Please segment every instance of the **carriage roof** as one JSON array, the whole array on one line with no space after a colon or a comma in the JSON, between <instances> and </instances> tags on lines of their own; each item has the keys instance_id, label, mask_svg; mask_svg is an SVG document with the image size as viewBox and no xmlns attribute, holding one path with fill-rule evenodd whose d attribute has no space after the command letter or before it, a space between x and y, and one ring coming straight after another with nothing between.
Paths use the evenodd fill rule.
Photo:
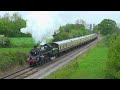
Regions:
<instances>
[{"instance_id":1,"label":"carriage roof","mask_svg":"<svg viewBox=\"0 0 120 90\"><path fill-rule=\"evenodd\" d=\"M70 39L60 41L56 42L54 42L54 43L59 45L71 42L75 40L77 40L88 37L96 34L91 34L89 35L83 36Z\"/></svg>"}]
</instances>

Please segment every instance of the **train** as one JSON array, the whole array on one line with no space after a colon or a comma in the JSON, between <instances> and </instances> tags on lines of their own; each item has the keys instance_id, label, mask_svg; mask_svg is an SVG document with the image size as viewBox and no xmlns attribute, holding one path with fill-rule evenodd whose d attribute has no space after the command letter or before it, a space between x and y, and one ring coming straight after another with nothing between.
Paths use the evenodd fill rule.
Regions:
<instances>
[{"instance_id":1,"label":"train","mask_svg":"<svg viewBox=\"0 0 120 90\"><path fill-rule=\"evenodd\" d=\"M38 47L37 46L33 46L35 47L30 51L27 61L29 63L30 67L37 66L45 64L45 63L53 60L66 52L68 52L78 47L81 47L97 39L98 37L99 36L95 33L91 34L83 36L70 39L60 41L51 43L47 43L43 45Z\"/></svg>"}]
</instances>

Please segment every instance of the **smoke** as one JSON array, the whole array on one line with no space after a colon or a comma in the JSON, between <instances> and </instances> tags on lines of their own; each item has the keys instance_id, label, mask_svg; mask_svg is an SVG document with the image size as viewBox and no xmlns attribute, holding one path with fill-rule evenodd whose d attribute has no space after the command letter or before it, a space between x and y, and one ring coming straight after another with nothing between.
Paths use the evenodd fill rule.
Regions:
<instances>
[{"instance_id":1,"label":"smoke","mask_svg":"<svg viewBox=\"0 0 120 90\"><path fill-rule=\"evenodd\" d=\"M31 12L27 12L26 16L24 12L23 16L24 14L24 19L27 20L27 26L26 28L22 28L21 31L21 32L26 33L30 33L36 44L39 42L42 42L40 43L45 44L47 39L53 38L52 36L54 33L54 31L59 29L59 25L60 26L64 25L68 23L72 23L76 21L79 17L80 19L79 14L79 12L75 12L73 11L69 12L65 11L29 11Z\"/></svg>"},{"instance_id":2,"label":"smoke","mask_svg":"<svg viewBox=\"0 0 120 90\"><path fill-rule=\"evenodd\" d=\"M21 31L21 32L25 33L29 33L31 34L33 39L34 39L35 43L42 42L40 43L45 44L47 39L49 39L53 37L51 36L55 33L53 32L59 28L59 20L57 19L58 17L58 13L60 12L55 11L57 12L53 11L55 12L47 11L41 11L37 12L33 11L34 12L30 12L30 14L28 14L25 18L27 21L27 26L26 28L22 28Z\"/></svg>"}]
</instances>

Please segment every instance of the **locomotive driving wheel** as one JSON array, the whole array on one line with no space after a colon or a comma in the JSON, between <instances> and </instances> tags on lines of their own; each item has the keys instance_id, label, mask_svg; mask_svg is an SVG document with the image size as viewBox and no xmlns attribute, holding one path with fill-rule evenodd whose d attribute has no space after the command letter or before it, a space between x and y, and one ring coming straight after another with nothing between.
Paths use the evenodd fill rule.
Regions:
<instances>
[{"instance_id":1,"label":"locomotive driving wheel","mask_svg":"<svg viewBox=\"0 0 120 90\"><path fill-rule=\"evenodd\" d=\"M30 61L30 67L34 66L33 65L32 61L31 63Z\"/></svg>"},{"instance_id":2,"label":"locomotive driving wheel","mask_svg":"<svg viewBox=\"0 0 120 90\"><path fill-rule=\"evenodd\" d=\"M30 62L30 67L32 67L36 65L36 63Z\"/></svg>"}]
</instances>

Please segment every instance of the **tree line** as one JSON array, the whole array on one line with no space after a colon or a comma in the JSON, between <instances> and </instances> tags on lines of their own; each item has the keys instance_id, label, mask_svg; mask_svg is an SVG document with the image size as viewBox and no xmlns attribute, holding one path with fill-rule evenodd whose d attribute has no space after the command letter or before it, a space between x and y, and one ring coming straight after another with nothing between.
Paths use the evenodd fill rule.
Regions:
<instances>
[{"instance_id":1,"label":"tree line","mask_svg":"<svg viewBox=\"0 0 120 90\"><path fill-rule=\"evenodd\" d=\"M82 36L92 33L93 32L89 29L86 29L85 22L86 21L80 20L76 20L76 23L74 24L67 24L63 26L60 26L58 30L55 32L54 33L53 38L54 36L53 42L64 40L68 39Z\"/></svg>"},{"instance_id":2,"label":"tree line","mask_svg":"<svg viewBox=\"0 0 120 90\"><path fill-rule=\"evenodd\" d=\"M23 19L20 14L16 12L17 13L13 13L11 16L9 13L7 13L0 17L0 35L4 35L8 37L26 37L31 36L29 34L25 34L21 32L20 31L21 28L25 28L26 26L26 20Z\"/></svg>"}]
</instances>

